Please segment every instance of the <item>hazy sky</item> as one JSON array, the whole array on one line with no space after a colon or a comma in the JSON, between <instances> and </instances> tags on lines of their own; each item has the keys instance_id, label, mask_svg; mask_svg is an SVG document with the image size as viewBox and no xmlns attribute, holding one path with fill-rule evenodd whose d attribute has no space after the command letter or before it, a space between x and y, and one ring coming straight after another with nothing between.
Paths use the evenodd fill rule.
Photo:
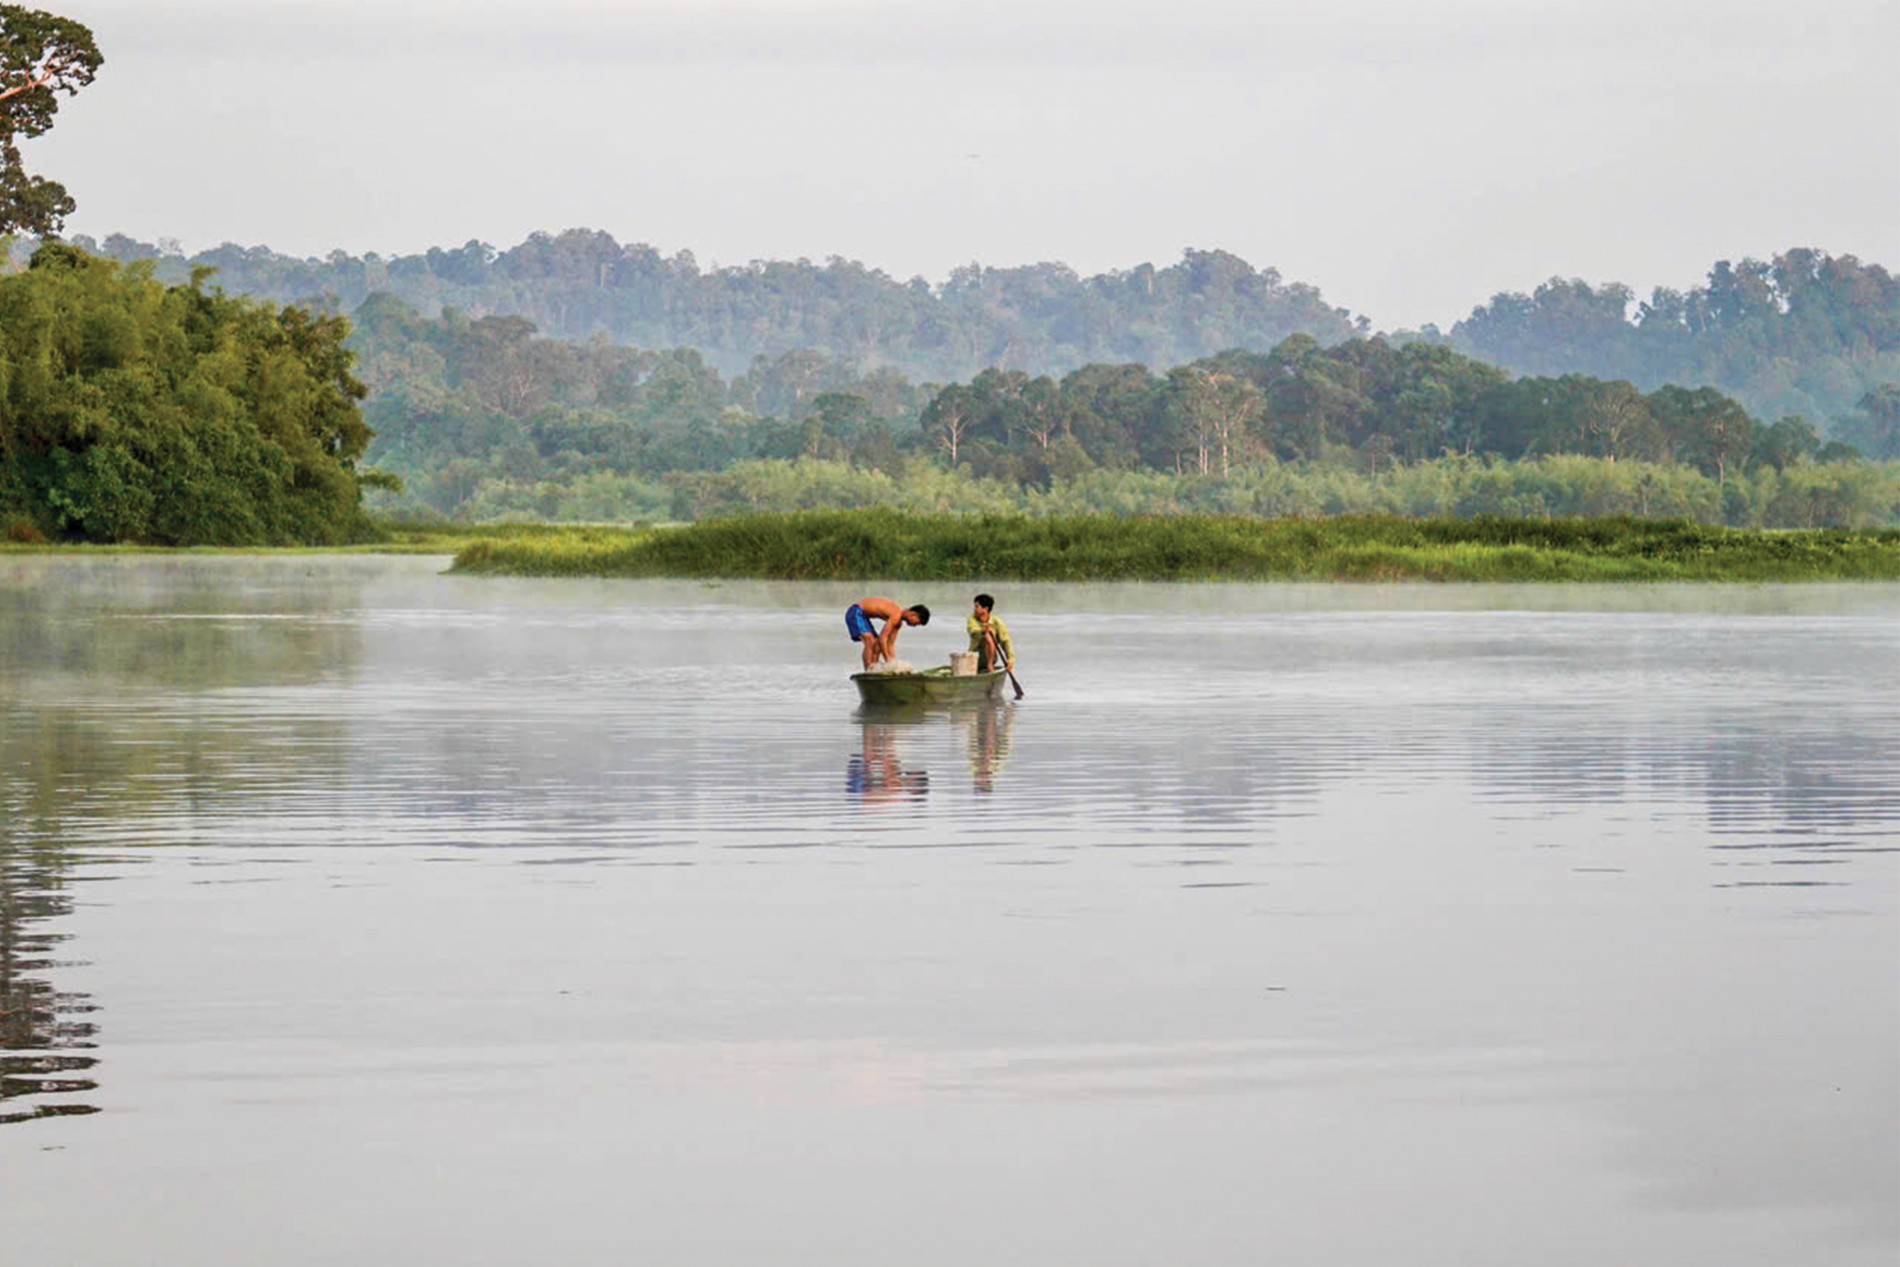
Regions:
<instances>
[{"instance_id":1,"label":"hazy sky","mask_svg":"<svg viewBox=\"0 0 1900 1267\"><path fill-rule=\"evenodd\" d=\"M713 264L842 254L897 276L942 280L955 265L1062 261L1085 273L1177 260L1183 247L1223 248L1305 283L1384 328L1455 321L1499 289L1526 290L1552 275L1686 287L1714 261L1808 246L1900 267L1900 0L963 0L32 0L90 24L107 59L97 83L63 106L53 133L26 146L28 166L65 183L80 205L68 232L178 238L189 252L231 241L308 256L339 249L399 254L478 238L506 248L536 229L594 228Z\"/></svg>"}]
</instances>

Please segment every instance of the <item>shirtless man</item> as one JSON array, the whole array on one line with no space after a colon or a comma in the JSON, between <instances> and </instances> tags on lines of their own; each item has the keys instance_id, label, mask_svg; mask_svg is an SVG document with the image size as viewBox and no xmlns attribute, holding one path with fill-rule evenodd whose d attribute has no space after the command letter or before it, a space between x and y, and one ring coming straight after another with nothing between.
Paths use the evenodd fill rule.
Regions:
<instances>
[{"instance_id":1,"label":"shirtless man","mask_svg":"<svg viewBox=\"0 0 1900 1267\"><path fill-rule=\"evenodd\" d=\"M920 604L903 609L891 599L880 597L864 597L848 608L845 615L846 629L852 640L861 644L864 670L868 672L879 662L893 660L897 635L905 625L927 625L931 616L928 608ZM873 618L884 622L882 631L875 631L872 624Z\"/></svg>"}]
</instances>

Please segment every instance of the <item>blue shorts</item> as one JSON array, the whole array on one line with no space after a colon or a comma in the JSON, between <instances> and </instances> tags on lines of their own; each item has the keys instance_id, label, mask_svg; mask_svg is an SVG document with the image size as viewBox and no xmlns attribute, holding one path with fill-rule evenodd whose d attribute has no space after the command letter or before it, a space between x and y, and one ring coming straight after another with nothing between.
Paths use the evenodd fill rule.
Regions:
<instances>
[{"instance_id":1,"label":"blue shorts","mask_svg":"<svg viewBox=\"0 0 1900 1267\"><path fill-rule=\"evenodd\" d=\"M845 612L845 625L852 642L861 641L864 637L875 635L871 619L860 605L854 604Z\"/></svg>"}]
</instances>

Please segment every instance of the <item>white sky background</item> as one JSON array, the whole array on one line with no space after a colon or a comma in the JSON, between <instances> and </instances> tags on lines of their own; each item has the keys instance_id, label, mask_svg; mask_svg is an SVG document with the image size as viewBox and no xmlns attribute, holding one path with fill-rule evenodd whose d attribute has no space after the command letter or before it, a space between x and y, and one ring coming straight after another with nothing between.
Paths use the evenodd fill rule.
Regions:
<instances>
[{"instance_id":1,"label":"white sky background","mask_svg":"<svg viewBox=\"0 0 1900 1267\"><path fill-rule=\"evenodd\" d=\"M1650 287L1695 285L1713 262L1804 246L1900 265L1900 0L964 0L31 0L91 26L107 60L95 85L64 102L52 133L24 147L29 168L63 182L80 203L67 232L178 238L189 252L231 241L302 255L412 252L478 238L505 249L534 231L586 226L712 264L843 255L895 275L941 281L955 265L1063 261L1084 274L1177 260L1183 247L1222 248L1308 284L1384 329L1456 321L1499 290L1528 290L1553 275Z\"/></svg>"}]
</instances>

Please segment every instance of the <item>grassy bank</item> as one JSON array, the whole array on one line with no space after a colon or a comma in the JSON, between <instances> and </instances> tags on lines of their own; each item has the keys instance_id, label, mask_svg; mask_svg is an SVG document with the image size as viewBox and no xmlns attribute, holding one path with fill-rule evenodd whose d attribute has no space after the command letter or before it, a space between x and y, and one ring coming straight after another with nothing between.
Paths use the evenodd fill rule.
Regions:
<instances>
[{"instance_id":1,"label":"grassy bank","mask_svg":"<svg viewBox=\"0 0 1900 1267\"><path fill-rule=\"evenodd\" d=\"M374 521L378 539L361 547L367 553L458 554L475 542L497 542L519 547L532 547L542 543L585 538L602 531L623 539L631 534L624 527L599 530L571 525L529 524L468 524L441 522L418 523L389 520Z\"/></svg>"},{"instance_id":2,"label":"grassy bank","mask_svg":"<svg viewBox=\"0 0 1900 1267\"><path fill-rule=\"evenodd\" d=\"M1550 520L1349 518L1278 520L1212 516L1134 519L1100 516L1057 518L900 515L886 510L744 516L651 530L578 529L468 542L456 555L455 571L530 576L693 577L818 580L877 579L912 581L995 580L1710 581L1900 580L1900 530L1763 532L1641 519Z\"/></svg>"},{"instance_id":3,"label":"grassy bank","mask_svg":"<svg viewBox=\"0 0 1900 1267\"><path fill-rule=\"evenodd\" d=\"M519 544L587 536L596 530L545 524L496 524L414 523L399 521L372 521L368 537L354 544L321 546L201 546L179 547L130 544L99 544L0 539L0 554L194 554L272 556L298 554L456 554L477 540ZM605 529L623 540L629 534L627 529Z\"/></svg>"}]
</instances>

